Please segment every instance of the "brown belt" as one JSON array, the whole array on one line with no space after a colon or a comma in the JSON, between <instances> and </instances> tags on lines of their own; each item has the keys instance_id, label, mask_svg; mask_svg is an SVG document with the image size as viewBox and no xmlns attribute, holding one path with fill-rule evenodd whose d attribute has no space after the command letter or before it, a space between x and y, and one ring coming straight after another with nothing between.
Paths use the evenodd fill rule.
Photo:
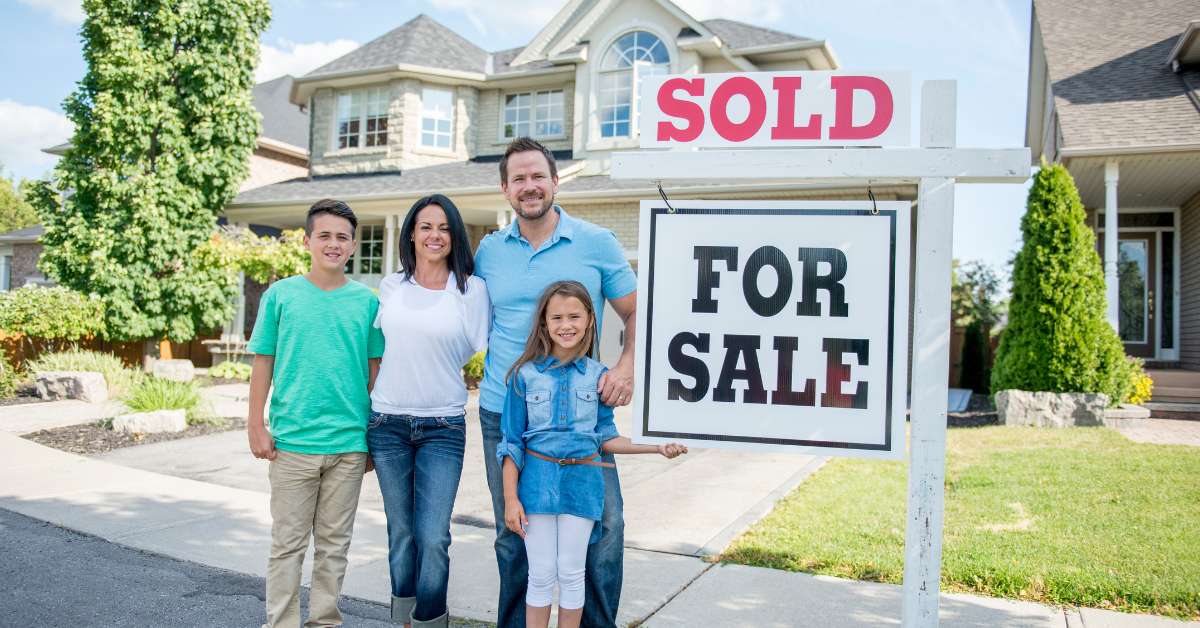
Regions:
<instances>
[{"instance_id":1,"label":"brown belt","mask_svg":"<svg viewBox=\"0 0 1200 628\"><path fill-rule=\"evenodd\" d=\"M611 468L615 468L615 464L600 461L600 453L586 458L556 458L544 455L531 449L526 449L526 453L540 459L556 463L560 466L575 465L587 465Z\"/></svg>"}]
</instances>

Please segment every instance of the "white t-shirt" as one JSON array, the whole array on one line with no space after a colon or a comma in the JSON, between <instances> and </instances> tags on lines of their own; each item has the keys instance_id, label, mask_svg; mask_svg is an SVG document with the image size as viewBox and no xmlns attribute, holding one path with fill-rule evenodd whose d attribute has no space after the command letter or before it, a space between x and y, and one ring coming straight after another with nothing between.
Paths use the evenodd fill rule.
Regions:
<instances>
[{"instance_id":1,"label":"white t-shirt","mask_svg":"<svg viewBox=\"0 0 1200 628\"><path fill-rule=\"evenodd\" d=\"M476 276L468 277L465 294L460 292L452 272L443 290L430 290L396 272L383 279L380 285L380 307L374 325L382 329L386 342L380 371L371 395L372 409L380 413L426 417L458 416L464 413L467 395L461 369L471 356L486 348L491 317L490 302L484 281Z\"/></svg>"}]
</instances>

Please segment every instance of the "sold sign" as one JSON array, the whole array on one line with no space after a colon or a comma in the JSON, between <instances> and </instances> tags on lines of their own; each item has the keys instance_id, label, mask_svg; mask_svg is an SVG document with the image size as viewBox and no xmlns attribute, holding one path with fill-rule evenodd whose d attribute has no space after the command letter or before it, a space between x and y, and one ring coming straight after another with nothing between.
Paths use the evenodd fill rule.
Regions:
<instances>
[{"instance_id":1,"label":"sold sign","mask_svg":"<svg viewBox=\"0 0 1200 628\"><path fill-rule=\"evenodd\" d=\"M906 146L910 144L910 76L907 72L864 73L840 72L776 72L646 77L641 88L640 147L878 146Z\"/></svg>"}]
</instances>

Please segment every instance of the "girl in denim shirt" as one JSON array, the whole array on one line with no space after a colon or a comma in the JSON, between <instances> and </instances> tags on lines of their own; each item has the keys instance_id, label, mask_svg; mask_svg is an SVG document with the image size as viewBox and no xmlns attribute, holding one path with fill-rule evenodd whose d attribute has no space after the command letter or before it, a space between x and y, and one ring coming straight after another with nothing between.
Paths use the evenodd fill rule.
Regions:
<instances>
[{"instance_id":1,"label":"girl in denim shirt","mask_svg":"<svg viewBox=\"0 0 1200 628\"><path fill-rule=\"evenodd\" d=\"M594 307L585 286L575 281L560 281L549 286L542 295L535 311L533 328L523 353L507 376L508 388L502 419L503 439L496 450L503 466L506 526L525 540L529 567L526 607L527 626L548 626L554 585L560 585L559 626L567 628L579 627L584 599L584 579L587 548L593 529L603 512L604 482L600 467L613 465L601 462L600 453L658 453L670 459L687 452L686 447L674 443L662 445L636 445L616 431L612 408L599 402L597 384L606 367L590 358L596 339Z\"/></svg>"}]
</instances>

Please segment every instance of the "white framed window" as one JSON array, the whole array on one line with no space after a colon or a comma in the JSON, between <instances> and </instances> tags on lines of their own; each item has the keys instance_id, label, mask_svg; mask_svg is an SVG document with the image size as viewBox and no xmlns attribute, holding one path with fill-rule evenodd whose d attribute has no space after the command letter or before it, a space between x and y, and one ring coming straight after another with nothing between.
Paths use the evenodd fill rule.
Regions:
<instances>
[{"instance_id":1,"label":"white framed window","mask_svg":"<svg viewBox=\"0 0 1200 628\"><path fill-rule=\"evenodd\" d=\"M670 58L667 48L657 36L645 31L633 31L621 36L609 47L601 61L598 91L601 137L631 137L637 127L638 95L642 81L647 76L668 74L670 70Z\"/></svg>"},{"instance_id":2,"label":"white framed window","mask_svg":"<svg viewBox=\"0 0 1200 628\"><path fill-rule=\"evenodd\" d=\"M421 137L421 146L451 150L451 132L453 125L453 107L454 103L453 94L450 90L426 87L422 92Z\"/></svg>"},{"instance_id":3,"label":"white framed window","mask_svg":"<svg viewBox=\"0 0 1200 628\"><path fill-rule=\"evenodd\" d=\"M360 225L359 230L359 250L354 259L357 259L358 274L362 275L375 274L382 274L383 270L385 225Z\"/></svg>"},{"instance_id":4,"label":"white framed window","mask_svg":"<svg viewBox=\"0 0 1200 628\"><path fill-rule=\"evenodd\" d=\"M510 94L505 96L503 138L508 139L525 136L538 138L559 137L564 136L564 95L562 90L547 90L535 92Z\"/></svg>"},{"instance_id":5,"label":"white framed window","mask_svg":"<svg viewBox=\"0 0 1200 628\"><path fill-rule=\"evenodd\" d=\"M11 287L11 265L12 255L4 255L0 257L0 291L8 291Z\"/></svg>"},{"instance_id":6,"label":"white framed window","mask_svg":"<svg viewBox=\"0 0 1200 628\"><path fill-rule=\"evenodd\" d=\"M365 147L386 146L388 127L388 89L383 87L340 92L337 96L336 119L336 148L343 149Z\"/></svg>"}]
</instances>

